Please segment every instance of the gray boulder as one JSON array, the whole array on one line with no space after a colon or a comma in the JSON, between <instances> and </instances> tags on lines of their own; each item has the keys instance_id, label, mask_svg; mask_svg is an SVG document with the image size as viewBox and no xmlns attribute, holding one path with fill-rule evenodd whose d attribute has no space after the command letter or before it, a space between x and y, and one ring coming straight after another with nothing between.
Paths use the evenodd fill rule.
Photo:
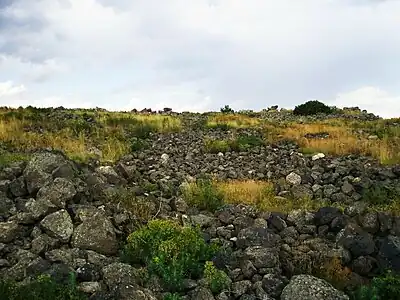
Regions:
<instances>
[{"instance_id":1,"label":"gray boulder","mask_svg":"<svg viewBox=\"0 0 400 300\"><path fill-rule=\"evenodd\" d=\"M296 275L291 278L289 284L283 289L280 300L296 300L300 299L305 300L348 300L349 298L345 293L336 289L330 284L324 280L315 277L310 275Z\"/></svg>"},{"instance_id":2,"label":"gray boulder","mask_svg":"<svg viewBox=\"0 0 400 300\"><path fill-rule=\"evenodd\" d=\"M107 218L100 214L93 217L85 219L82 224L78 225L75 229L72 236L72 243L73 247L89 250L92 250L105 255L113 255L117 254L118 250L118 244L116 236L115 229L112 224Z\"/></svg>"},{"instance_id":3,"label":"gray boulder","mask_svg":"<svg viewBox=\"0 0 400 300\"><path fill-rule=\"evenodd\" d=\"M67 211L64 209L53 213L45 217L40 223L42 228L48 235L52 237L60 240L63 242L68 242L73 232L73 227L72 220L70 216Z\"/></svg>"}]
</instances>

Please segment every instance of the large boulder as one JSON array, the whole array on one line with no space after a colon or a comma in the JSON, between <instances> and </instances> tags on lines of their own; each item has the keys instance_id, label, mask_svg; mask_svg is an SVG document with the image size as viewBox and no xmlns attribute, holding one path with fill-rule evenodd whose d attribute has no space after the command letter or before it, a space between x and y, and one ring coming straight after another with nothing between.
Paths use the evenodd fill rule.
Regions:
<instances>
[{"instance_id":1,"label":"large boulder","mask_svg":"<svg viewBox=\"0 0 400 300\"><path fill-rule=\"evenodd\" d=\"M73 247L89 250L92 250L105 255L113 255L117 254L118 250L118 243L114 227L110 220L102 214L100 213L92 217L84 219L83 223L77 226L74 231L72 237L72 243Z\"/></svg>"},{"instance_id":2,"label":"large boulder","mask_svg":"<svg viewBox=\"0 0 400 300\"><path fill-rule=\"evenodd\" d=\"M48 235L52 237L60 240L63 242L68 242L73 232L73 225L72 220L68 212L64 209L53 213L45 217L40 223L42 228Z\"/></svg>"},{"instance_id":3,"label":"large boulder","mask_svg":"<svg viewBox=\"0 0 400 300\"><path fill-rule=\"evenodd\" d=\"M20 228L17 222L13 221L8 221L10 222L4 222L0 223L0 243L9 243L13 241L16 237L18 233L20 230Z\"/></svg>"},{"instance_id":4,"label":"large boulder","mask_svg":"<svg viewBox=\"0 0 400 300\"><path fill-rule=\"evenodd\" d=\"M283 289L280 300L296 300L300 299L305 300L348 300L349 298L345 293L336 289L330 284L324 280L318 278L310 275L296 275L291 278L289 284Z\"/></svg>"},{"instance_id":5,"label":"large boulder","mask_svg":"<svg viewBox=\"0 0 400 300\"><path fill-rule=\"evenodd\" d=\"M338 235L338 245L342 246L346 249L350 251L353 257L356 258L360 256L371 255L375 250L375 244L372 235L362 230L361 227L355 224L348 224Z\"/></svg>"},{"instance_id":6,"label":"large boulder","mask_svg":"<svg viewBox=\"0 0 400 300\"><path fill-rule=\"evenodd\" d=\"M396 271L400 271L400 236L389 235L380 242L380 244L378 256L378 260L380 267L384 269L389 268L393 269Z\"/></svg>"},{"instance_id":7,"label":"large boulder","mask_svg":"<svg viewBox=\"0 0 400 300\"><path fill-rule=\"evenodd\" d=\"M237 246L242 249L253 246L260 246L270 248L276 247L280 240L280 236L275 233L271 229L259 227L252 227L246 228L241 230L238 234L237 239Z\"/></svg>"},{"instance_id":8,"label":"large boulder","mask_svg":"<svg viewBox=\"0 0 400 300\"><path fill-rule=\"evenodd\" d=\"M59 166L65 163L66 159L62 155L49 152L42 152L34 155L33 156L28 163L23 173L26 183L27 190L30 194L34 194L43 186L47 183L51 181L52 177L51 172L55 170Z\"/></svg>"},{"instance_id":9,"label":"large boulder","mask_svg":"<svg viewBox=\"0 0 400 300\"><path fill-rule=\"evenodd\" d=\"M65 208L67 202L72 199L76 194L76 190L72 182L66 179L62 178L55 178L54 181L44 186L38 191L36 201L42 201L46 202L50 205L61 209Z\"/></svg>"}]
</instances>

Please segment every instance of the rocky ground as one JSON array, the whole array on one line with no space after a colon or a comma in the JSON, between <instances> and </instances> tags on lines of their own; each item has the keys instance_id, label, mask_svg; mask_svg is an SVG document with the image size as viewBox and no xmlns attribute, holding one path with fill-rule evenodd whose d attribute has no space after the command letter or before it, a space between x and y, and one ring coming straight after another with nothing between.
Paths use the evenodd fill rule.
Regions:
<instances>
[{"instance_id":1,"label":"rocky ground","mask_svg":"<svg viewBox=\"0 0 400 300\"><path fill-rule=\"evenodd\" d=\"M302 155L295 144L288 142L258 146L243 152L207 153L203 142L205 135L220 138L230 136L231 132L217 129L209 131L196 130L192 129L174 133L152 135L150 147L123 157L114 164L105 165L95 162L88 164L78 163L55 151L39 151L26 162L16 162L2 168L0 172L0 277L22 282L41 273L64 275L75 272L79 288L92 299L164 299L165 293L159 278L143 283L138 267L121 261L120 251L128 235L137 229L138 223L146 224L150 219L173 219L184 225L199 225L207 241L217 241L230 250L227 257L215 257L214 263L228 274L231 281L229 290L216 294L200 279L190 281L181 295L184 299L208 300L215 299L283 299L349 299L348 292L364 283L385 268L400 271L400 218L392 212L371 210L369 200L385 201L385 192L400 195L400 165L382 166L372 159L354 155L339 157L324 155ZM306 197L333 205L322 207L315 211L295 210L287 213L260 211L249 205L226 205L215 212L201 211L187 204L180 191L183 183L194 180L203 174L211 174L222 180L231 179L267 180L274 183L276 196L294 200ZM115 199L121 188L128 189L149 208L148 219L141 219L138 210L130 210ZM315 271L314 266L330 258L340 260L339 269ZM243 129L242 134L258 135L258 131ZM333 271L328 279L326 271ZM342 286L335 285L335 278ZM372 190L377 194L366 193Z\"/></svg>"}]
</instances>

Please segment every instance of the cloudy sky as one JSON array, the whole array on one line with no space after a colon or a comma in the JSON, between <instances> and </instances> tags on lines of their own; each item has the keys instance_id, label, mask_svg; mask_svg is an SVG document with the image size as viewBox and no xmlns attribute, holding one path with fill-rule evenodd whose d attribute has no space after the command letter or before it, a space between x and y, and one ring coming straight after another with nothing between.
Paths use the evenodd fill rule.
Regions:
<instances>
[{"instance_id":1,"label":"cloudy sky","mask_svg":"<svg viewBox=\"0 0 400 300\"><path fill-rule=\"evenodd\" d=\"M308 100L317 99L331 105L344 106L358 106L385 117L400 117L400 1L394 0L164 0L0 0L0 106L27 106L101 107L116 110L171 107L176 111L198 111L217 110L227 103L234 109L260 109L276 104L282 107L291 108Z\"/></svg>"}]
</instances>

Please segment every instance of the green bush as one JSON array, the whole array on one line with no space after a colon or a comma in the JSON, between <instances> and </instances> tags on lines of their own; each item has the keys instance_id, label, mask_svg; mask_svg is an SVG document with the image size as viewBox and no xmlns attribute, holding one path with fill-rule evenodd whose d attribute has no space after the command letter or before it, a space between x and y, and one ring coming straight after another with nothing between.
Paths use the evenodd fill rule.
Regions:
<instances>
[{"instance_id":1,"label":"green bush","mask_svg":"<svg viewBox=\"0 0 400 300\"><path fill-rule=\"evenodd\" d=\"M399 299L400 291L400 274L396 274L388 270L384 275L373 278L372 282L368 285L363 286L358 289L352 296L352 300L394 300Z\"/></svg>"},{"instance_id":2,"label":"green bush","mask_svg":"<svg viewBox=\"0 0 400 300\"><path fill-rule=\"evenodd\" d=\"M220 208L224 204L223 195L221 191L219 191L213 183L211 179L205 177L203 178L198 178L195 182L187 183L182 186L182 192L185 200L188 204L203 210L208 210L213 212Z\"/></svg>"},{"instance_id":3,"label":"green bush","mask_svg":"<svg viewBox=\"0 0 400 300\"><path fill-rule=\"evenodd\" d=\"M206 152L215 154L220 152L225 153L231 151L246 151L253 147L260 146L264 144L263 140L259 137L251 135L250 136L246 135L240 135L234 139L230 139L222 140L206 138L204 141L205 147Z\"/></svg>"},{"instance_id":4,"label":"green bush","mask_svg":"<svg viewBox=\"0 0 400 300\"><path fill-rule=\"evenodd\" d=\"M229 105L225 105L224 107L220 109L221 113L229 114L230 113L234 113L234 110L232 108L231 109Z\"/></svg>"},{"instance_id":5,"label":"green bush","mask_svg":"<svg viewBox=\"0 0 400 300\"><path fill-rule=\"evenodd\" d=\"M163 298L163 300L181 300L182 298L179 294L175 293L167 293Z\"/></svg>"},{"instance_id":6,"label":"green bush","mask_svg":"<svg viewBox=\"0 0 400 300\"><path fill-rule=\"evenodd\" d=\"M333 109L326 105L321 102L316 100L312 100L300 105L296 106L292 113L295 115L313 115L321 113L327 114L331 114Z\"/></svg>"},{"instance_id":7,"label":"green bush","mask_svg":"<svg viewBox=\"0 0 400 300\"><path fill-rule=\"evenodd\" d=\"M234 151L246 151L251 148L263 145L264 144L263 140L259 137L253 135L247 136L249 135L240 135L237 139L230 141L230 148Z\"/></svg>"},{"instance_id":8,"label":"green bush","mask_svg":"<svg viewBox=\"0 0 400 300\"><path fill-rule=\"evenodd\" d=\"M208 138L204 140L205 148L206 152L215 154L220 152L223 153L227 152L231 150L230 146L227 140L208 139Z\"/></svg>"},{"instance_id":9,"label":"green bush","mask_svg":"<svg viewBox=\"0 0 400 300\"><path fill-rule=\"evenodd\" d=\"M135 152L149 148L149 143L145 140L140 138L134 137L131 140L131 145L130 143L131 151L134 152Z\"/></svg>"},{"instance_id":10,"label":"green bush","mask_svg":"<svg viewBox=\"0 0 400 300\"><path fill-rule=\"evenodd\" d=\"M206 280L211 290L214 294L217 294L221 292L226 289L229 289L231 282L231 280L226 273L222 270L217 269L211 261L207 261L205 265L204 273L204 277Z\"/></svg>"},{"instance_id":11,"label":"green bush","mask_svg":"<svg viewBox=\"0 0 400 300\"><path fill-rule=\"evenodd\" d=\"M195 279L200 277L203 271L205 261L209 260L217 253L218 247L215 245L206 243L201 232L198 228L188 227L183 227L172 221L168 220L152 220L144 227L132 233L128 238L128 242L124 250L126 259L132 263L138 263L146 265L150 273L158 275L163 281L165 288L171 291L177 291L182 290L183 278L191 278Z\"/></svg>"},{"instance_id":12,"label":"green bush","mask_svg":"<svg viewBox=\"0 0 400 300\"><path fill-rule=\"evenodd\" d=\"M368 188L364 188L362 191L362 200L368 203L375 205L388 205L390 204L398 198L396 191L382 184L374 184L374 185Z\"/></svg>"},{"instance_id":13,"label":"green bush","mask_svg":"<svg viewBox=\"0 0 400 300\"><path fill-rule=\"evenodd\" d=\"M71 274L68 284L63 284L55 282L49 275L42 275L28 283L24 285L9 281L0 281L0 299L9 300L81 300L88 299L85 294L77 289L75 278L73 274Z\"/></svg>"}]
</instances>

